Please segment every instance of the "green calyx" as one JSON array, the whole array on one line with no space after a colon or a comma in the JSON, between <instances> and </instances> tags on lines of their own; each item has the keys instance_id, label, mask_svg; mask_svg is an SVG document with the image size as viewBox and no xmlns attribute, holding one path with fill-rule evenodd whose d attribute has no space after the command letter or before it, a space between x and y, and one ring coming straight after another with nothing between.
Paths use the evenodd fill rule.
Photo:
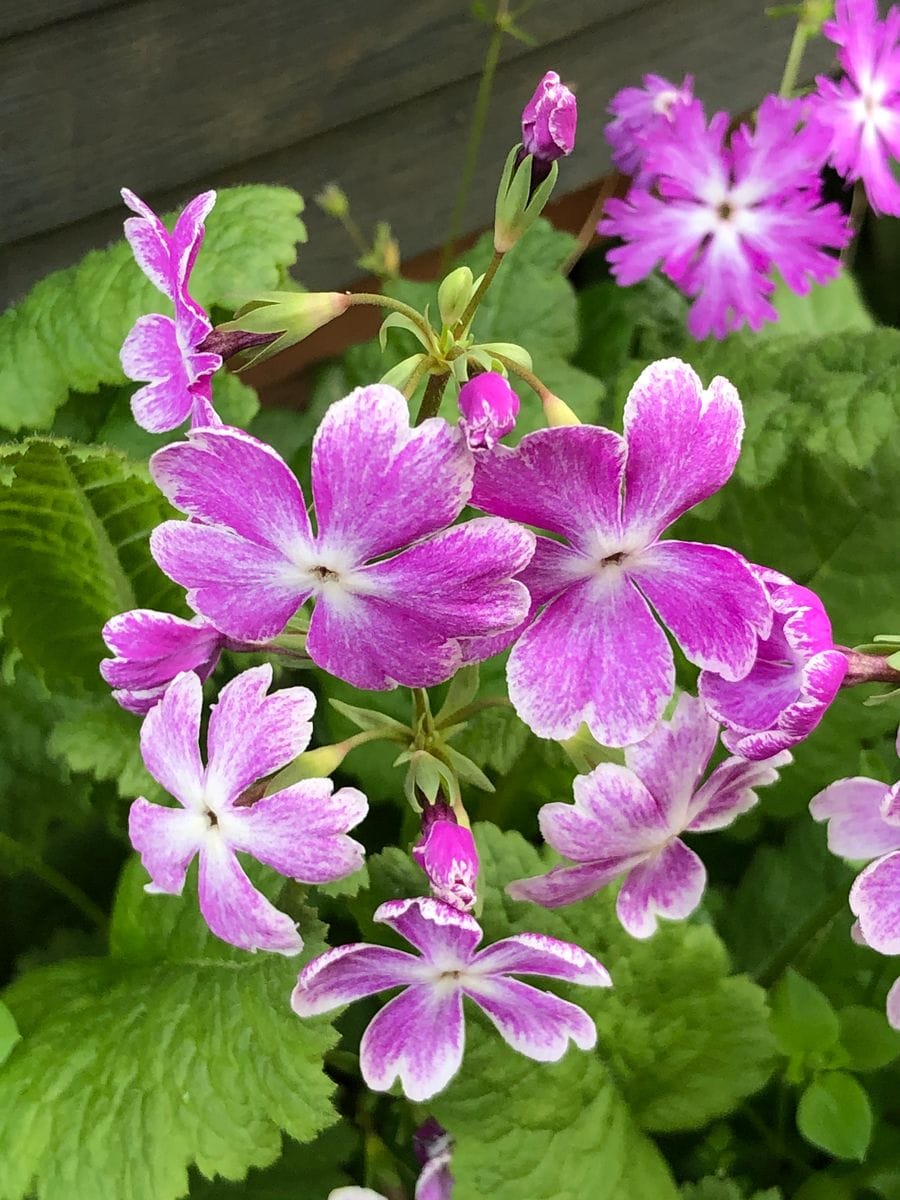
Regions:
<instances>
[{"instance_id":1,"label":"green calyx","mask_svg":"<svg viewBox=\"0 0 900 1200\"><path fill-rule=\"evenodd\" d=\"M215 327L218 333L244 333L252 335L278 335L273 341L241 352L240 370L260 363L299 342L347 310L351 301L346 293L269 292L261 293L243 305L232 320Z\"/></svg>"},{"instance_id":2,"label":"green calyx","mask_svg":"<svg viewBox=\"0 0 900 1200\"><path fill-rule=\"evenodd\" d=\"M520 143L511 149L506 161L498 189L495 208L494 247L500 255L510 250L540 215L547 203L555 185L558 174L558 164L553 162L546 177L538 186L532 188L533 157L529 155L518 162L519 155L523 148Z\"/></svg>"}]
</instances>

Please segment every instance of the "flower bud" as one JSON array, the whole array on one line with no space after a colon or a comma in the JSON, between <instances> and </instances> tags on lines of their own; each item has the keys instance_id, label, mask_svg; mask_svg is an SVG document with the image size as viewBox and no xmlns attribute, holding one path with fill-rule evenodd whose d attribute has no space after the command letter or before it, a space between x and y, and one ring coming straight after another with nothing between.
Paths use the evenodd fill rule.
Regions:
<instances>
[{"instance_id":1,"label":"flower bud","mask_svg":"<svg viewBox=\"0 0 900 1200\"><path fill-rule=\"evenodd\" d=\"M541 397L544 413L548 426L563 426L578 425L582 423L576 414L562 399L547 390Z\"/></svg>"},{"instance_id":2,"label":"flower bud","mask_svg":"<svg viewBox=\"0 0 900 1200\"><path fill-rule=\"evenodd\" d=\"M348 293L270 292L260 294L240 308L233 319L216 327L207 340L237 332L254 337L267 336L269 340L263 346L253 346L250 342L234 351L242 354L241 369L256 365L304 339L310 334L346 311L351 301Z\"/></svg>"},{"instance_id":3,"label":"flower bud","mask_svg":"<svg viewBox=\"0 0 900 1200\"><path fill-rule=\"evenodd\" d=\"M333 181L324 186L315 197L315 201L322 211L333 218L340 220L346 217L349 212L349 201L343 190Z\"/></svg>"},{"instance_id":4,"label":"flower bud","mask_svg":"<svg viewBox=\"0 0 900 1200\"><path fill-rule=\"evenodd\" d=\"M438 305L443 324L448 327L455 325L463 315L474 291L474 278L471 269L466 266L461 266L446 276L440 285L438 292Z\"/></svg>"},{"instance_id":5,"label":"flower bud","mask_svg":"<svg viewBox=\"0 0 900 1200\"><path fill-rule=\"evenodd\" d=\"M472 910L476 899L476 884L479 868L479 860L471 830L457 823L452 807L441 801L424 807L422 815L422 837L412 851L412 856L428 877L433 896L462 911Z\"/></svg>"},{"instance_id":6,"label":"flower bud","mask_svg":"<svg viewBox=\"0 0 900 1200\"><path fill-rule=\"evenodd\" d=\"M522 140L525 154L534 156L536 169L543 163L543 170L538 179L546 175L549 164L561 157L569 155L574 149L577 120L577 104L574 94L562 83L556 71L547 71L522 114Z\"/></svg>"},{"instance_id":7,"label":"flower bud","mask_svg":"<svg viewBox=\"0 0 900 1200\"><path fill-rule=\"evenodd\" d=\"M462 418L460 423L470 448L491 450L498 440L514 428L519 410L519 398L503 376L494 372L485 372L475 376L462 386L459 396L459 406Z\"/></svg>"}]
</instances>

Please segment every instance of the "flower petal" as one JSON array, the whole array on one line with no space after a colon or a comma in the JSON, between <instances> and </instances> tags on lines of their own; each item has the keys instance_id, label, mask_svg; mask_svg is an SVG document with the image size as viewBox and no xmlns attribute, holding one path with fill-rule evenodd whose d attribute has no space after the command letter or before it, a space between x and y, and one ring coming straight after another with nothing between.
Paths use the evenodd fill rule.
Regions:
<instances>
[{"instance_id":1,"label":"flower petal","mask_svg":"<svg viewBox=\"0 0 900 1200\"><path fill-rule=\"evenodd\" d=\"M301 1017L318 1015L387 989L421 981L423 974L422 960L404 951L361 943L352 943L331 948L305 965L301 971L291 998L292 1009Z\"/></svg>"},{"instance_id":2,"label":"flower petal","mask_svg":"<svg viewBox=\"0 0 900 1200\"><path fill-rule=\"evenodd\" d=\"M225 685L211 709L207 741L207 788L211 799L217 806L230 805L248 786L285 766L307 748L312 732L312 718L316 703L313 693L306 687L285 688L271 695L266 694L272 682L272 665L266 664L244 671Z\"/></svg>"},{"instance_id":3,"label":"flower petal","mask_svg":"<svg viewBox=\"0 0 900 1200\"><path fill-rule=\"evenodd\" d=\"M501 940L477 953L471 963L468 974L502 975L515 974L541 975L593 987L612 987L612 981L606 968L595 958L577 945L548 936L534 933L521 933Z\"/></svg>"},{"instance_id":4,"label":"flower petal","mask_svg":"<svg viewBox=\"0 0 900 1200\"><path fill-rule=\"evenodd\" d=\"M411 429L408 404L400 392L390 386L374 385L357 390L329 407L314 437L312 452L312 483L320 543L329 549L339 549L361 562L404 546L455 521L470 496L474 462L460 430L435 417Z\"/></svg>"},{"instance_id":5,"label":"flower petal","mask_svg":"<svg viewBox=\"0 0 900 1200\"><path fill-rule=\"evenodd\" d=\"M373 921L386 924L421 952L429 963L442 969L453 970L468 964L482 936L482 931L475 918L441 901L430 898L418 897L384 902L373 915Z\"/></svg>"},{"instance_id":6,"label":"flower petal","mask_svg":"<svg viewBox=\"0 0 900 1200\"><path fill-rule=\"evenodd\" d=\"M667 540L647 548L631 558L627 568L629 574L671 631L689 660L728 679L738 679L749 672L756 658L758 636L766 637L771 629L772 616L765 590L744 560L735 552L718 546Z\"/></svg>"},{"instance_id":7,"label":"flower petal","mask_svg":"<svg viewBox=\"0 0 900 1200\"><path fill-rule=\"evenodd\" d=\"M166 808L139 797L132 804L129 813L129 837L152 881L146 888L147 891L178 895L182 892L188 867L198 851L209 828L209 823L200 813L182 808Z\"/></svg>"},{"instance_id":8,"label":"flower petal","mask_svg":"<svg viewBox=\"0 0 900 1200\"><path fill-rule=\"evenodd\" d=\"M702 701L682 692L671 720L661 722L643 739L627 748L625 754L626 763L652 795L667 826L673 831L680 832L684 825L689 803L716 745L719 731L718 725L708 714Z\"/></svg>"},{"instance_id":9,"label":"flower petal","mask_svg":"<svg viewBox=\"0 0 900 1200\"><path fill-rule=\"evenodd\" d=\"M882 954L891 955L900 954L900 852L896 851L874 861L865 868L855 881L850 891L850 907L859 920L860 928L866 944Z\"/></svg>"},{"instance_id":10,"label":"flower petal","mask_svg":"<svg viewBox=\"0 0 900 1200\"><path fill-rule=\"evenodd\" d=\"M580 863L575 866L556 866L543 875L511 882L505 890L513 899L533 902L547 908L561 907L591 897L643 859L643 855Z\"/></svg>"},{"instance_id":11,"label":"flower petal","mask_svg":"<svg viewBox=\"0 0 900 1200\"><path fill-rule=\"evenodd\" d=\"M590 862L614 860L651 851L672 832L681 831L672 826L665 812L635 772L619 764L601 763L588 774L576 776L573 785L575 804L552 803L541 807L539 821L543 838L558 852L578 862Z\"/></svg>"},{"instance_id":12,"label":"flower petal","mask_svg":"<svg viewBox=\"0 0 900 1200\"><path fill-rule=\"evenodd\" d=\"M673 919L683 919L692 913L700 903L706 883L706 871L701 859L679 839L674 839L656 856L639 864L629 874L618 895L616 908L621 924L630 935L641 940L652 936L657 927L657 915Z\"/></svg>"},{"instance_id":13,"label":"flower petal","mask_svg":"<svg viewBox=\"0 0 900 1200\"><path fill-rule=\"evenodd\" d=\"M507 669L510 699L523 721L539 736L559 740L575 735L583 721L602 744L621 747L646 735L660 716L675 686L672 653L667 640L639 592L616 567L608 567L601 576L572 586L551 601L513 647Z\"/></svg>"},{"instance_id":14,"label":"flower petal","mask_svg":"<svg viewBox=\"0 0 900 1200\"><path fill-rule=\"evenodd\" d=\"M897 979L890 989L887 998L886 1007L887 1019L892 1028L900 1030L900 979Z\"/></svg>"},{"instance_id":15,"label":"flower petal","mask_svg":"<svg viewBox=\"0 0 900 1200\"><path fill-rule=\"evenodd\" d=\"M828 821L828 848L835 855L850 859L869 859L900 849L900 827L884 821L882 807L889 790L887 785L875 780L863 777L853 777L836 781L820 792L809 803L810 812L815 821Z\"/></svg>"},{"instance_id":16,"label":"flower petal","mask_svg":"<svg viewBox=\"0 0 900 1200\"><path fill-rule=\"evenodd\" d=\"M707 832L722 829L729 825L741 814L753 807L757 801L755 789L773 784L778 780L778 769L793 762L789 752L783 751L764 761L748 761L738 758L730 758L719 764L692 798L688 808L685 828L693 832Z\"/></svg>"},{"instance_id":17,"label":"flower petal","mask_svg":"<svg viewBox=\"0 0 900 1200\"><path fill-rule=\"evenodd\" d=\"M370 1088L377 1091L387 1091L398 1077L405 1096L415 1102L424 1102L441 1091L461 1067L465 1037L461 994L459 990L442 992L432 985L411 986L387 1003L367 1027L360 1044L360 1065L363 1078Z\"/></svg>"},{"instance_id":18,"label":"flower petal","mask_svg":"<svg viewBox=\"0 0 900 1200\"><path fill-rule=\"evenodd\" d=\"M629 532L639 530L647 545L687 510L718 491L730 478L739 456L744 424L741 402L733 385L723 377L715 377L706 391L694 369L675 357L652 363L643 371L629 393L624 412L625 438L628 446L625 479L624 524Z\"/></svg>"},{"instance_id":19,"label":"flower petal","mask_svg":"<svg viewBox=\"0 0 900 1200\"><path fill-rule=\"evenodd\" d=\"M157 314L139 317L127 336L120 352L120 360L124 374L133 381L150 381L131 396L131 406L135 420L143 429L156 433L174 429L190 416L193 400L190 389L192 380L178 343L175 324L170 317Z\"/></svg>"},{"instance_id":20,"label":"flower petal","mask_svg":"<svg viewBox=\"0 0 900 1200\"><path fill-rule=\"evenodd\" d=\"M363 866L365 848L345 834L363 819L368 808L365 796L355 788L343 788L334 793L332 779L310 779L263 798L248 806L233 807L219 819L223 835L234 849L245 851L285 876L308 884L320 884L344 878Z\"/></svg>"},{"instance_id":21,"label":"flower petal","mask_svg":"<svg viewBox=\"0 0 900 1200\"><path fill-rule=\"evenodd\" d=\"M168 613L139 609L119 614L108 621L101 633L115 657L102 660L99 665L101 676L114 689L113 696L126 709L145 715L157 702L173 678L182 671L193 669L203 681L211 674L218 662L224 639L218 631L201 617L185 620Z\"/></svg>"},{"instance_id":22,"label":"flower petal","mask_svg":"<svg viewBox=\"0 0 900 1200\"><path fill-rule=\"evenodd\" d=\"M207 836L200 851L198 886L200 910L211 931L223 941L248 951L265 950L291 957L301 951L303 943L293 920L273 906L251 883L230 847L214 828Z\"/></svg>"},{"instance_id":23,"label":"flower petal","mask_svg":"<svg viewBox=\"0 0 900 1200\"><path fill-rule=\"evenodd\" d=\"M159 703L148 713L141 727L140 740L142 758L147 769L159 784L186 807L203 810L204 772L199 749L199 736L202 705L202 684L195 672L187 671L177 676Z\"/></svg>"},{"instance_id":24,"label":"flower petal","mask_svg":"<svg viewBox=\"0 0 900 1200\"><path fill-rule=\"evenodd\" d=\"M571 1039L582 1050L590 1050L597 1044L596 1028L593 1021L584 1010L572 1003L516 980L493 976L475 984L467 980L464 991L485 1012L505 1041L519 1053L540 1062L556 1062L565 1054Z\"/></svg>"}]
</instances>

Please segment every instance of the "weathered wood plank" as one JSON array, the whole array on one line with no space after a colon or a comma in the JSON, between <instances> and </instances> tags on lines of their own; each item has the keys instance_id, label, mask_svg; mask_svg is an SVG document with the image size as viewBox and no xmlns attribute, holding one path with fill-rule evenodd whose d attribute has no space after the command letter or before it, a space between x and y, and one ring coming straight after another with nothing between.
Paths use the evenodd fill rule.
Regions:
<instances>
[{"instance_id":1,"label":"weathered wood plank","mask_svg":"<svg viewBox=\"0 0 900 1200\"><path fill-rule=\"evenodd\" d=\"M639 15L601 23L549 49L542 48L504 65L500 71L487 134L464 226L471 229L490 223L495 188L503 156L518 134L518 114L537 78L551 65L577 87L580 107L579 138L576 153L562 164L560 192L573 190L600 176L610 165L602 134L605 107L612 93L650 69L678 78L686 71L694 71L697 90L711 109L722 107L737 113L751 106L776 85L791 33L790 23L767 20L758 9L739 0L662 0ZM431 248L445 232L463 153L463 141L474 97L473 82L449 85L390 112L362 119L317 139L197 179L174 190L148 196L162 208L179 203L204 186L253 181L289 183L310 197L325 181L338 178L351 197L356 218L365 226L382 217L392 222L406 256ZM76 260L86 250L118 237L124 212L117 208L52 234L27 239L0 251L8 273L0 300L13 298L49 270ZM302 250L297 274L311 287L338 287L359 275L344 232L310 205L307 215L311 241ZM807 61L810 73L827 65L827 49L819 48ZM107 180L105 196L113 201L118 180Z\"/></svg>"},{"instance_id":2,"label":"weathered wood plank","mask_svg":"<svg viewBox=\"0 0 900 1200\"><path fill-rule=\"evenodd\" d=\"M45 27L56 22L107 9L123 3L123 0L5 0L0 6L0 40Z\"/></svg>"},{"instance_id":3,"label":"weathered wood plank","mask_svg":"<svg viewBox=\"0 0 900 1200\"><path fill-rule=\"evenodd\" d=\"M12 147L0 160L0 229L7 241L76 220L108 206L110 183L125 180L138 191L153 192L307 140L324 131L386 109L478 72L487 36L460 0L418 0L400 5L394 0L273 0L249 5L245 0L146 0L38 30L0 46L0 111L17 115L8 132ZM527 13L528 28L541 43L568 37L596 21L638 7L641 0L539 0ZM508 39L504 56L511 61L527 52L522 44Z\"/></svg>"}]
</instances>

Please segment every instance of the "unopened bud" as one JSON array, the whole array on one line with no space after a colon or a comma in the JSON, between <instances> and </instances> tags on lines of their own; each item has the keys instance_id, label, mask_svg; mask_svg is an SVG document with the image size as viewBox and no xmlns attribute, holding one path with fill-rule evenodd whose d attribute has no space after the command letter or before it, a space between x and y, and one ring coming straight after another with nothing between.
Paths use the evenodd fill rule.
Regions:
<instances>
[{"instance_id":1,"label":"unopened bud","mask_svg":"<svg viewBox=\"0 0 900 1200\"><path fill-rule=\"evenodd\" d=\"M349 201L343 190L333 181L324 186L320 192L315 196L315 202L323 212L335 219L340 220L346 217L349 212Z\"/></svg>"},{"instance_id":2,"label":"unopened bud","mask_svg":"<svg viewBox=\"0 0 900 1200\"><path fill-rule=\"evenodd\" d=\"M269 292L258 295L239 309L232 320L216 327L212 334L235 332L251 335L267 335L267 343L257 348L242 348L241 369L258 364L299 342L346 311L351 301L347 293Z\"/></svg>"},{"instance_id":3,"label":"unopened bud","mask_svg":"<svg viewBox=\"0 0 900 1200\"><path fill-rule=\"evenodd\" d=\"M475 282L471 268L462 265L446 276L438 288L438 305L443 324L448 327L455 325L463 315L473 294Z\"/></svg>"},{"instance_id":4,"label":"unopened bud","mask_svg":"<svg viewBox=\"0 0 900 1200\"><path fill-rule=\"evenodd\" d=\"M477 450L483 449L491 450L498 440L514 429L519 409L519 398L503 375L493 372L484 372L471 379L460 388L459 407L462 415L461 424L470 449Z\"/></svg>"},{"instance_id":5,"label":"unopened bud","mask_svg":"<svg viewBox=\"0 0 900 1200\"><path fill-rule=\"evenodd\" d=\"M479 868L477 851L471 830L459 824L451 807L440 801L424 807L422 815L422 837L412 851L412 856L428 877L432 892L435 897L463 911L472 910L476 900L476 885Z\"/></svg>"},{"instance_id":6,"label":"unopened bud","mask_svg":"<svg viewBox=\"0 0 900 1200\"><path fill-rule=\"evenodd\" d=\"M555 71L547 71L522 114L522 141L525 155L533 155L535 162L534 182L540 182L546 175L552 162L571 153L574 147L577 121L577 104L574 94L563 84Z\"/></svg>"},{"instance_id":7,"label":"unopened bud","mask_svg":"<svg viewBox=\"0 0 900 1200\"><path fill-rule=\"evenodd\" d=\"M559 397L549 391L542 394L541 398L545 416L548 426L569 426L578 425L582 423L572 409Z\"/></svg>"}]
</instances>

